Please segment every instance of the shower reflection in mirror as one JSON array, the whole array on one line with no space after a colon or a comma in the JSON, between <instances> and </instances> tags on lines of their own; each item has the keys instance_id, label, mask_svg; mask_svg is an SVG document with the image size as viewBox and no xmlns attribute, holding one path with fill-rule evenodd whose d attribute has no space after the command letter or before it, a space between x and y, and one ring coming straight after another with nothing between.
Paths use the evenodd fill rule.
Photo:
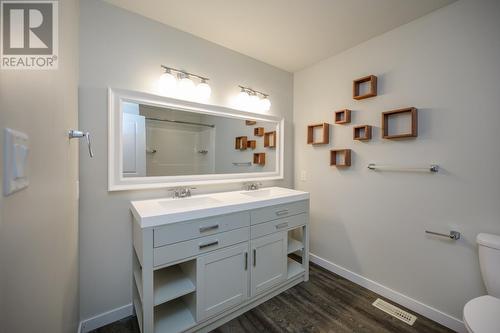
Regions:
<instances>
[{"instance_id":1,"label":"shower reflection in mirror","mask_svg":"<svg viewBox=\"0 0 500 333\"><path fill-rule=\"evenodd\" d=\"M260 121L249 127L245 119L200 113L176 109L131 102L122 102L122 135L123 177L147 177L193 175L271 172L276 170L276 150L264 147L263 137L254 137L254 127L263 127L266 132L276 131L278 123L269 121ZM244 150L234 149L235 138L245 136L250 140L256 140L255 149L249 148ZM253 160L253 154L258 152L266 154L266 165L261 165L247 162Z\"/></svg>"}]
</instances>

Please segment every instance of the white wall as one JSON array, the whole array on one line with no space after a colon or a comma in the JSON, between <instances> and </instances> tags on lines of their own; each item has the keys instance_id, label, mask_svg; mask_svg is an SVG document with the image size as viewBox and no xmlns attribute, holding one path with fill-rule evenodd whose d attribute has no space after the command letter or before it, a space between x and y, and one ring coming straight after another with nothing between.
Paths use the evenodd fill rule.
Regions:
<instances>
[{"instance_id":1,"label":"white wall","mask_svg":"<svg viewBox=\"0 0 500 333\"><path fill-rule=\"evenodd\" d=\"M79 12L77 0L59 1L59 68L55 70L1 70L0 76L0 157L3 144L3 127L9 127L26 133L30 136L27 172L30 183L28 188L6 197L0 194L0 304L0 333L25 333L40 332L63 333L76 332L79 317L78 280L78 231L76 182L78 178L78 142L68 140L67 130L77 127L78 41L78 18Z\"/></svg>"},{"instance_id":2,"label":"white wall","mask_svg":"<svg viewBox=\"0 0 500 333\"><path fill-rule=\"evenodd\" d=\"M291 119L293 84L292 75L242 55L182 32L96 0L81 1L80 34L80 74L79 113L80 127L91 132L95 143L95 158L91 160L82 158L80 166L80 199L81 309L81 318L87 318L129 303L131 299L131 216L128 209L130 200L153 198L170 195L166 190L134 191L107 193L107 87L112 87L151 92L155 91L154 84L161 74L160 64L185 69L211 78L212 104L227 105L231 98L239 92L238 84L248 85L270 94L273 105L269 113L284 116L286 120L285 181L275 183L284 186L292 186L293 171L292 166L293 156ZM200 188L197 192L242 188L239 184L227 186Z\"/></svg>"},{"instance_id":3,"label":"white wall","mask_svg":"<svg viewBox=\"0 0 500 333\"><path fill-rule=\"evenodd\" d=\"M294 77L295 169L295 186L311 192L311 249L314 254L460 319L463 305L470 299L485 293L479 270L475 237L478 232L500 233L500 147L497 135L500 130L500 38L500 2L493 0L462 0L299 72ZM419 109L419 135L417 139L396 142L380 139L380 112L413 105ZM349 125L333 125L330 145L322 147L306 146L306 125L325 121L333 124L333 111L345 108L353 109L353 122ZM443 169L437 174L371 172L366 167L370 163L423 165L437 162ZM352 80L370 74L377 75L379 80L379 96L361 101L352 100ZM342 171L329 166L329 148L353 149L353 166ZM462 232L464 238L457 243L424 236L424 229L446 232L453 227ZM373 140L365 143L352 141L352 127L356 124L369 124L374 126ZM300 181L301 171L307 172L307 181Z\"/></svg>"}]
</instances>

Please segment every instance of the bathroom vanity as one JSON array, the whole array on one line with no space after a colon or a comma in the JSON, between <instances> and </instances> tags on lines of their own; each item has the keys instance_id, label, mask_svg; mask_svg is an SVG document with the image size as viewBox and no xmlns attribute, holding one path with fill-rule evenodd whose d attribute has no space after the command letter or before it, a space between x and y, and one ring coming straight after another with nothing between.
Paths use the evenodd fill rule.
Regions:
<instances>
[{"instance_id":1,"label":"bathroom vanity","mask_svg":"<svg viewBox=\"0 0 500 333\"><path fill-rule=\"evenodd\" d=\"M133 302L141 333L207 332L301 282L308 280L309 258L309 193L276 187L251 191L238 191L200 195L179 199L162 199L131 202L131 209L133 216Z\"/></svg>"}]
</instances>

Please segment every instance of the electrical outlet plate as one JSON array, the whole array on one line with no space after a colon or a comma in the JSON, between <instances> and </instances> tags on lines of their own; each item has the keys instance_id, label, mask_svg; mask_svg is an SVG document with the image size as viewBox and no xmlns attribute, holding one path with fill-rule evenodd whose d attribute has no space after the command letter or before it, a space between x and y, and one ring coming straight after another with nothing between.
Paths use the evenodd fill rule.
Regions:
<instances>
[{"instance_id":1,"label":"electrical outlet plate","mask_svg":"<svg viewBox=\"0 0 500 333\"><path fill-rule=\"evenodd\" d=\"M4 128L4 138L3 161L4 165L3 170L3 185L4 195L6 196L23 189L29 185L26 169L27 159L29 150L28 145L28 136L24 133L7 128Z\"/></svg>"}]
</instances>

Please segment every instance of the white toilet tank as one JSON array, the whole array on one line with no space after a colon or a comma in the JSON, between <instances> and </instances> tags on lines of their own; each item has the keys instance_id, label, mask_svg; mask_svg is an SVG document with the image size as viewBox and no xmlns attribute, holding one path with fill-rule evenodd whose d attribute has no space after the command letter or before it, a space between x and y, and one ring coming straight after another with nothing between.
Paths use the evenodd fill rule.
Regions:
<instances>
[{"instance_id":1,"label":"white toilet tank","mask_svg":"<svg viewBox=\"0 0 500 333\"><path fill-rule=\"evenodd\" d=\"M491 234L482 233L477 235L477 242L479 246L479 259L481 272L488 294L494 297L500 298L500 236Z\"/></svg>"}]
</instances>

